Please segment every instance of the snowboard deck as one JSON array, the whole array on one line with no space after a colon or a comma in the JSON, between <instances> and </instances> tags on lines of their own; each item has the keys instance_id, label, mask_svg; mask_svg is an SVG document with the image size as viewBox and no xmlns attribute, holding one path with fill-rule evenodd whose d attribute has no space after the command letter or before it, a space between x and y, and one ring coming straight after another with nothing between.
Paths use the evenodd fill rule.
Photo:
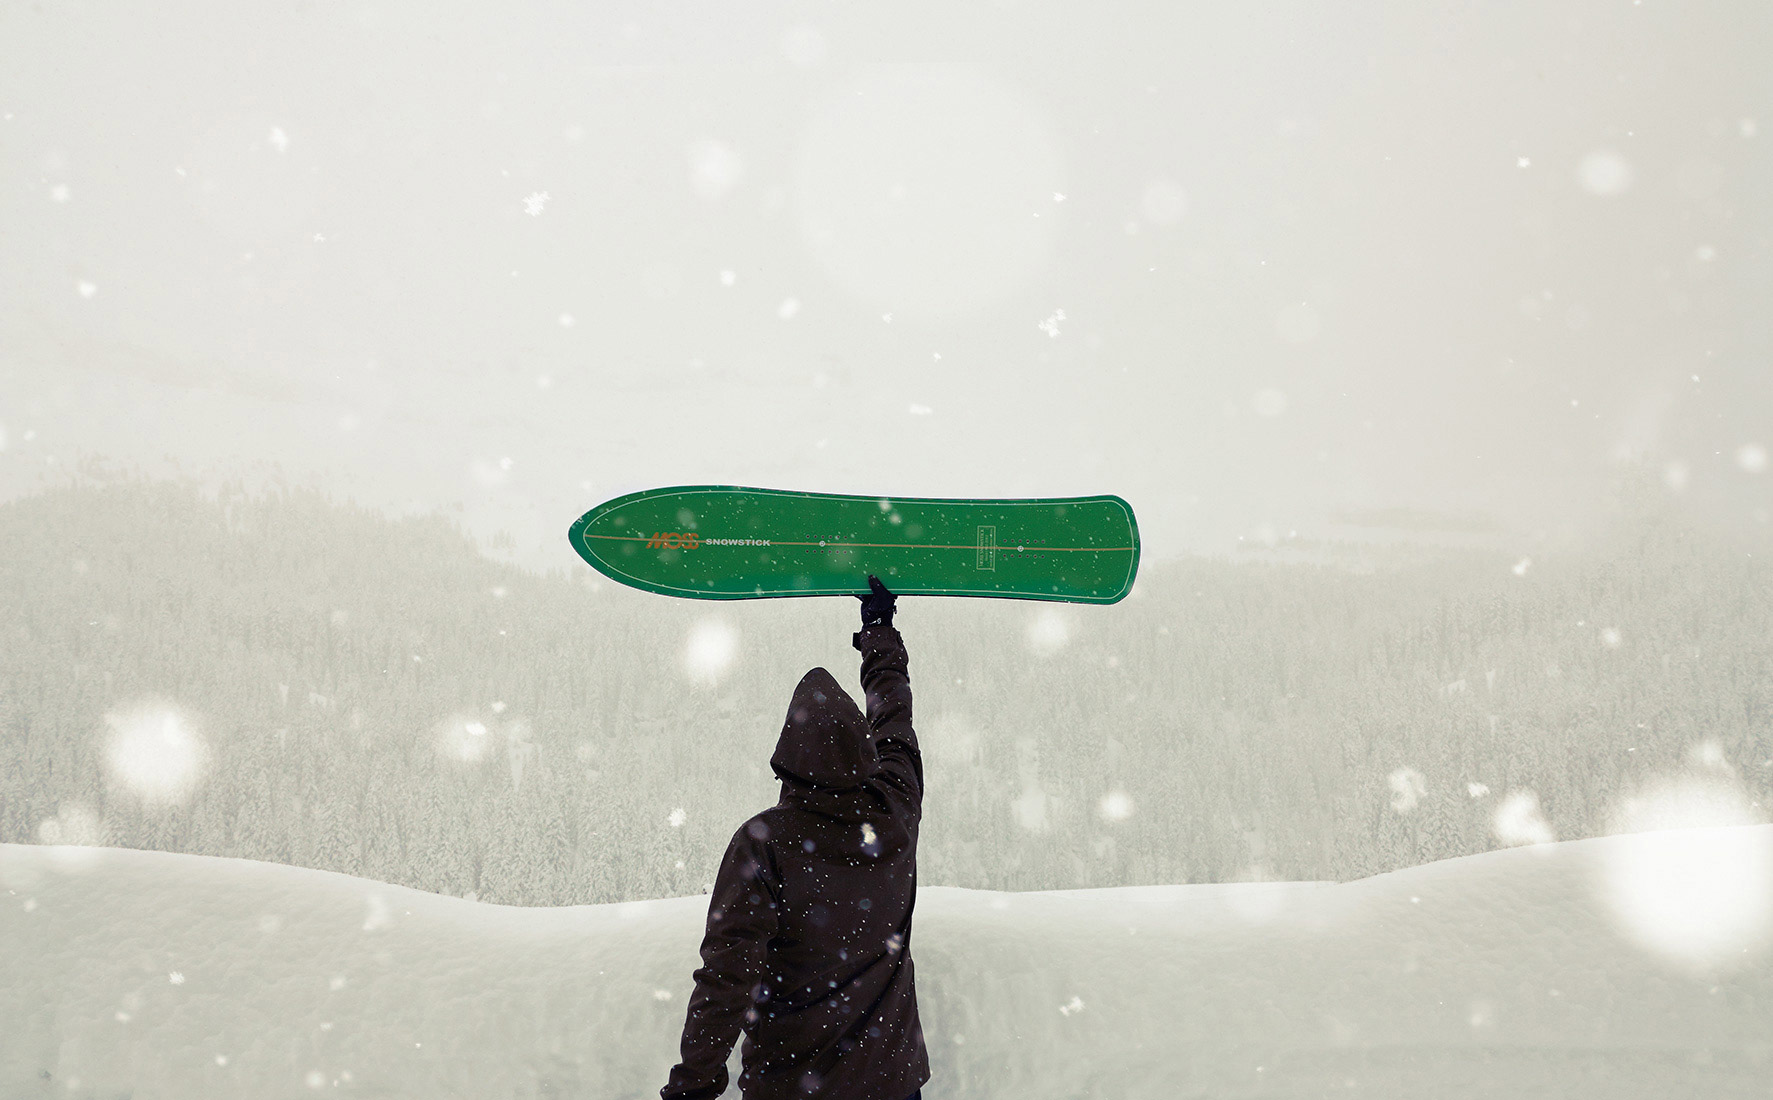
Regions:
<instances>
[{"instance_id":1,"label":"snowboard deck","mask_svg":"<svg viewBox=\"0 0 1773 1100\"><path fill-rule=\"evenodd\" d=\"M894 594L993 597L1081 603L1115 603L1131 590L1140 556L1137 525L1130 505L1115 495L1033 499L942 499L826 494L734 486L674 486L626 494L592 508L569 528L572 547L597 571L617 582L654 593L697 599L730 600L867 593L867 575L876 574Z\"/></svg>"}]
</instances>

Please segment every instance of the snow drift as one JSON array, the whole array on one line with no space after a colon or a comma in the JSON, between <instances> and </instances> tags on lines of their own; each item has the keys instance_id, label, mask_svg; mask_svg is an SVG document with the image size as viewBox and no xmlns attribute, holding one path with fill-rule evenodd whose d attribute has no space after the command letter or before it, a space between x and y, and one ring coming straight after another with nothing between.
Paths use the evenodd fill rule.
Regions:
<instances>
[{"instance_id":1,"label":"snow drift","mask_svg":"<svg viewBox=\"0 0 1773 1100\"><path fill-rule=\"evenodd\" d=\"M1011 894L926 886L920 893L913 943L936 1098L1214 1097L1765 1096L1773 1071L1773 971L1766 952L1773 913L1773 826L1739 826L1581 840L1467 857L1339 885L1300 883L1174 886ZM495 907L324 872L247 861L117 849L0 845L0 1096L175 1098L296 1097L322 1092L370 1097L653 1097L673 1061L706 905L702 897L556 909ZM1694 867L1718 881L1682 881Z\"/></svg>"}]
</instances>

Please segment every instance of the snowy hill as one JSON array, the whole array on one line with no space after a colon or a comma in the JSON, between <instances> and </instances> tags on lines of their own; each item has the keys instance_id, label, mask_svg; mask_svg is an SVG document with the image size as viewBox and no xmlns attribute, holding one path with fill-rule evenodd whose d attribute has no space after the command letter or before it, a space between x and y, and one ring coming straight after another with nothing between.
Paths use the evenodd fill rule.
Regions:
<instances>
[{"instance_id":1,"label":"snowy hill","mask_svg":"<svg viewBox=\"0 0 1773 1100\"><path fill-rule=\"evenodd\" d=\"M1155 887L1012 894L929 887L920 896L914 947L933 1070L930 1097L1577 1097L1766 1096L1773 1077L1773 969L1765 953L1773 911L1773 825L1591 839L1466 857L1340 885L1288 883ZM495 907L324 872L246 861L131 850L0 845L0 1095L198 1100L208 1097L654 1097L672 1063L706 904L702 897L554 909Z\"/></svg>"}]
</instances>

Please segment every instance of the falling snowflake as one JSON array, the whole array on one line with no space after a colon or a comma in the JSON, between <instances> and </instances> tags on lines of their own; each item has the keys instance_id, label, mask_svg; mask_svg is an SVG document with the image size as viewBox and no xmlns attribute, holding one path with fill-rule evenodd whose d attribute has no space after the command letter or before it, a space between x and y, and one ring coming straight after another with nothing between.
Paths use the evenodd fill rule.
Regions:
<instances>
[{"instance_id":1,"label":"falling snowflake","mask_svg":"<svg viewBox=\"0 0 1773 1100\"><path fill-rule=\"evenodd\" d=\"M1051 197L1055 203L1063 203L1066 198L1065 194L1058 192L1054 192Z\"/></svg>"},{"instance_id":2,"label":"falling snowflake","mask_svg":"<svg viewBox=\"0 0 1773 1100\"><path fill-rule=\"evenodd\" d=\"M684 667L692 681L706 687L712 687L719 682L734 662L738 652L738 633L726 622L710 618L697 624L691 629L683 654Z\"/></svg>"},{"instance_id":3,"label":"falling snowflake","mask_svg":"<svg viewBox=\"0 0 1773 1100\"><path fill-rule=\"evenodd\" d=\"M1633 181L1633 172L1629 163L1621 155L1611 150L1602 149L1590 153L1581 163L1578 174L1582 187L1590 193L1602 197L1613 197L1629 189Z\"/></svg>"},{"instance_id":4,"label":"falling snowflake","mask_svg":"<svg viewBox=\"0 0 1773 1100\"><path fill-rule=\"evenodd\" d=\"M108 759L114 781L148 801L170 804L182 802L193 792L208 760L208 748L186 717L165 705L149 703L130 710L110 713L104 717L111 730Z\"/></svg>"},{"instance_id":5,"label":"falling snowflake","mask_svg":"<svg viewBox=\"0 0 1773 1100\"><path fill-rule=\"evenodd\" d=\"M688 151L691 186L700 198L711 201L720 199L733 189L743 176L743 163L737 152L721 141L709 139L694 143Z\"/></svg>"},{"instance_id":6,"label":"falling snowflake","mask_svg":"<svg viewBox=\"0 0 1773 1100\"><path fill-rule=\"evenodd\" d=\"M186 980L182 972L174 971L169 974L169 980L171 984L178 985L184 984Z\"/></svg>"},{"instance_id":7,"label":"falling snowflake","mask_svg":"<svg viewBox=\"0 0 1773 1100\"><path fill-rule=\"evenodd\" d=\"M89 281L82 280L77 283L77 291L82 298L90 299L96 294L97 288L95 284Z\"/></svg>"},{"instance_id":8,"label":"falling snowflake","mask_svg":"<svg viewBox=\"0 0 1773 1100\"><path fill-rule=\"evenodd\" d=\"M1388 784L1392 792L1391 806L1394 811L1400 814L1407 814L1416 809L1420 801L1426 794L1426 787L1424 777L1414 769L1407 767L1399 767L1388 776Z\"/></svg>"},{"instance_id":9,"label":"falling snowflake","mask_svg":"<svg viewBox=\"0 0 1773 1100\"><path fill-rule=\"evenodd\" d=\"M1471 1003L1468 1014L1468 1024L1475 1029L1490 1028L1495 1022L1495 1008L1489 1001L1480 999Z\"/></svg>"},{"instance_id":10,"label":"falling snowflake","mask_svg":"<svg viewBox=\"0 0 1773 1100\"><path fill-rule=\"evenodd\" d=\"M1060 334L1060 322L1066 320L1066 315L1063 309L1058 309L1036 327L1051 338L1057 338Z\"/></svg>"},{"instance_id":11,"label":"falling snowflake","mask_svg":"<svg viewBox=\"0 0 1773 1100\"><path fill-rule=\"evenodd\" d=\"M1469 797L1475 799L1487 796L1489 792L1488 786L1480 782L1468 782L1467 789Z\"/></svg>"},{"instance_id":12,"label":"falling snowflake","mask_svg":"<svg viewBox=\"0 0 1773 1100\"><path fill-rule=\"evenodd\" d=\"M1022 828L1032 833L1043 833L1049 829L1049 810L1052 800L1036 782L1030 781L1025 786L1019 796L1010 802L1010 809L1013 817Z\"/></svg>"},{"instance_id":13,"label":"falling snowflake","mask_svg":"<svg viewBox=\"0 0 1773 1100\"><path fill-rule=\"evenodd\" d=\"M484 759L492 750L487 726L483 722L458 715L445 720L436 728L435 749L450 759L471 763Z\"/></svg>"},{"instance_id":14,"label":"falling snowflake","mask_svg":"<svg viewBox=\"0 0 1773 1100\"><path fill-rule=\"evenodd\" d=\"M1030 619L1025 630L1025 639L1030 648L1037 654L1043 656L1051 655L1066 645L1070 637L1070 622L1064 613L1052 608L1046 608Z\"/></svg>"},{"instance_id":15,"label":"falling snowflake","mask_svg":"<svg viewBox=\"0 0 1773 1100\"><path fill-rule=\"evenodd\" d=\"M1066 1005L1059 1006L1059 1010L1062 1015L1067 1016L1083 1011L1084 1004L1079 997L1074 995Z\"/></svg>"},{"instance_id":16,"label":"falling snowflake","mask_svg":"<svg viewBox=\"0 0 1773 1100\"><path fill-rule=\"evenodd\" d=\"M1530 558L1523 557L1512 567L1512 571L1515 576L1524 576L1532 564Z\"/></svg>"},{"instance_id":17,"label":"falling snowflake","mask_svg":"<svg viewBox=\"0 0 1773 1100\"><path fill-rule=\"evenodd\" d=\"M933 414L933 410L930 406L914 403L909 406L909 413L913 415L925 416Z\"/></svg>"},{"instance_id":18,"label":"falling snowflake","mask_svg":"<svg viewBox=\"0 0 1773 1100\"><path fill-rule=\"evenodd\" d=\"M539 216L543 211L543 207L550 197L548 192L542 191L532 193L524 199L526 213L532 216Z\"/></svg>"},{"instance_id":19,"label":"falling snowflake","mask_svg":"<svg viewBox=\"0 0 1773 1100\"><path fill-rule=\"evenodd\" d=\"M668 823L671 827L676 828L681 827L685 822L687 816L683 808L679 807L673 809L668 818Z\"/></svg>"},{"instance_id":20,"label":"falling snowflake","mask_svg":"<svg viewBox=\"0 0 1773 1100\"><path fill-rule=\"evenodd\" d=\"M366 914L362 927L362 931L374 931L392 925L393 921L391 909L385 898L378 894L370 894L366 899Z\"/></svg>"},{"instance_id":21,"label":"falling snowflake","mask_svg":"<svg viewBox=\"0 0 1773 1100\"><path fill-rule=\"evenodd\" d=\"M71 197L71 193L69 187L65 184L57 184L51 188L50 195L51 200L57 203L67 203Z\"/></svg>"},{"instance_id":22,"label":"falling snowflake","mask_svg":"<svg viewBox=\"0 0 1773 1100\"><path fill-rule=\"evenodd\" d=\"M571 313L563 312L557 318L558 325L563 328L569 328L573 327L575 323L575 319Z\"/></svg>"},{"instance_id":23,"label":"falling snowflake","mask_svg":"<svg viewBox=\"0 0 1773 1100\"><path fill-rule=\"evenodd\" d=\"M736 272L730 269L724 269L719 274L719 279L722 285L728 287L735 285L736 279Z\"/></svg>"},{"instance_id":24,"label":"falling snowflake","mask_svg":"<svg viewBox=\"0 0 1773 1100\"><path fill-rule=\"evenodd\" d=\"M61 803L56 817L43 820L38 826L38 839L47 845L97 846L103 843L104 828L98 817L81 803Z\"/></svg>"},{"instance_id":25,"label":"falling snowflake","mask_svg":"<svg viewBox=\"0 0 1773 1100\"><path fill-rule=\"evenodd\" d=\"M1495 812L1492 821L1492 830L1497 839L1508 846L1543 844L1553 842L1555 836L1541 809L1537 794L1530 790L1516 790L1509 793Z\"/></svg>"},{"instance_id":26,"label":"falling snowflake","mask_svg":"<svg viewBox=\"0 0 1773 1100\"><path fill-rule=\"evenodd\" d=\"M1749 443L1738 448L1735 456L1739 466L1744 470L1751 473L1759 473L1765 470L1768 458L1766 449L1759 444Z\"/></svg>"},{"instance_id":27,"label":"falling snowflake","mask_svg":"<svg viewBox=\"0 0 1773 1100\"><path fill-rule=\"evenodd\" d=\"M1517 167L1524 169L1530 167L1531 161L1529 157L1525 156L1519 156L1517 159Z\"/></svg>"},{"instance_id":28,"label":"falling snowflake","mask_svg":"<svg viewBox=\"0 0 1773 1100\"><path fill-rule=\"evenodd\" d=\"M1766 931L1773 916L1773 860L1745 827L1765 820L1746 792L1731 776L1721 750L1714 741L1688 756L1691 763L1705 764L1710 774L1661 781L1631 794L1615 807L1608 831L1617 837L1602 851L1605 895L1622 926L1638 943L1699 974L1741 965L1766 945ZM1715 764L1702 761L1715 755Z\"/></svg>"},{"instance_id":29,"label":"falling snowflake","mask_svg":"<svg viewBox=\"0 0 1773 1100\"><path fill-rule=\"evenodd\" d=\"M268 139L277 152L281 154L285 152L289 143L289 139L285 131L279 127L275 127L270 131Z\"/></svg>"},{"instance_id":30,"label":"falling snowflake","mask_svg":"<svg viewBox=\"0 0 1773 1100\"><path fill-rule=\"evenodd\" d=\"M668 990L660 988L654 990L652 994L654 1000L662 1002L671 999L672 993Z\"/></svg>"},{"instance_id":31,"label":"falling snowflake","mask_svg":"<svg viewBox=\"0 0 1773 1100\"><path fill-rule=\"evenodd\" d=\"M1686 757L1689 763L1695 767L1730 774L1734 774L1721 745L1714 739L1708 738L1689 747Z\"/></svg>"},{"instance_id":32,"label":"falling snowflake","mask_svg":"<svg viewBox=\"0 0 1773 1100\"><path fill-rule=\"evenodd\" d=\"M1609 627L1600 631L1600 641L1606 648L1618 648L1622 642L1621 632L1616 628Z\"/></svg>"},{"instance_id":33,"label":"falling snowflake","mask_svg":"<svg viewBox=\"0 0 1773 1100\"><path fill-rule=\"evenodd\" d=\"M1113 790L1104 795L1098 804L1098 815L1105 821L1112 822L1124 820L1130 817L1134 811L1133 800L1125 791Z\"/></svg>"},{"instance_id":34,"label":"falling snowflake","mask_svg":"<svg viewBox=\"0 0 1773 1100\"><path fill-rule=\"evenodd\" d=\"M785 321L793 318L800 311L800 303L797 298L789 297L783 300L778 307L777 312L778 317Z\"/></svg>"}]
</instances>

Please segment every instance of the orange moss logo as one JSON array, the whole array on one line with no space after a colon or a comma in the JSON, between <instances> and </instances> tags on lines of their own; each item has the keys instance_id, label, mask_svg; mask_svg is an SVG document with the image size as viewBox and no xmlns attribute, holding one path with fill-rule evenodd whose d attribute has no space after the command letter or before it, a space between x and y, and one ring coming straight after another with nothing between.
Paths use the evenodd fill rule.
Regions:
<instances>
[{"instance_id":1,"label":"orange moss logo","mask_svg":"<svg viewBox=\"0 0 1773 1100\"><path fill-rule=\"evenodd\" d=\"M653 535L647 543L647 548L660 549L697 549L701 544L700 536L696 533L660 532Z\"/></svg>"}]
</instances>

